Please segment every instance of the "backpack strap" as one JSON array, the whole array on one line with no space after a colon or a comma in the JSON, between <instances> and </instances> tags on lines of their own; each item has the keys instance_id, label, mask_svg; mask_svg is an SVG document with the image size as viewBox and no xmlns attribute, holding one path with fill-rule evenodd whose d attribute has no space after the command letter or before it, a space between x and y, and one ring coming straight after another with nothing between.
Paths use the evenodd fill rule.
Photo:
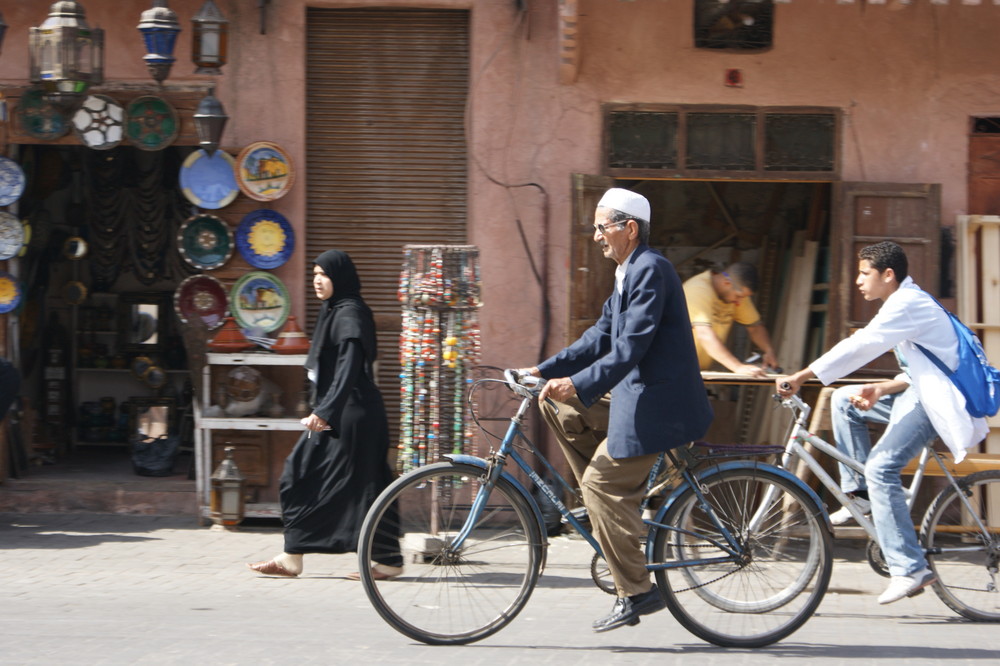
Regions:
<instances>
[{"instance_id":1,"label":"backpack strap","mask_svg":"<svg viewBox=\"0 0 1000 666\"><path fill-rule=\"evenodd\" d=\"M944 375L950 379L955 372L950 370L937 356L918 343L912 343L931 360ZM945 312L948 317L949 321L952 325L953 331L955 328L955 316L936 299L930 292L923 291L928 296ZM962 341L958 331L955 330L957 341L960 348Z\"/></svg>"},{"instance_id":2,"label":"backpack strap","mask_svg":"<svg viewBox=\"0 0 1000 666\"><path fill-rule=\"evenodd\" d=\"M929 358L942 372L946 377L950 378L953 372L934 354L921 345L914 343L915 346Z\"/></svg>"}]
</instances>

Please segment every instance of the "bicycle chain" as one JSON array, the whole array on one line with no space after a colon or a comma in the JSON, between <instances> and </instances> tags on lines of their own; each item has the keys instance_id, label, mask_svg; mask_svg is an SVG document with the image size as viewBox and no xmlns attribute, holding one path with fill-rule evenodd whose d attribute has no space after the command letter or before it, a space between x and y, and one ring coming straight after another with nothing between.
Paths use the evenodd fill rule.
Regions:
<instances>
[{"instance_id":1,"label":"bicycle chain","mask_svg":"<svg viewBox=\"0 0 1000 666\"><path fill-rule=\"evenodd\" d=\"M706 586L723 579L736 573L744 568L743 566L739 566L731 571L716 578L702 583L698 585L694 585L686 588L674 590L675 593L679 593L696 589ZM709 544L703 545L694 545L684 546L687 548L716 548L716 546Z\"/></svg>"}]
</instances>

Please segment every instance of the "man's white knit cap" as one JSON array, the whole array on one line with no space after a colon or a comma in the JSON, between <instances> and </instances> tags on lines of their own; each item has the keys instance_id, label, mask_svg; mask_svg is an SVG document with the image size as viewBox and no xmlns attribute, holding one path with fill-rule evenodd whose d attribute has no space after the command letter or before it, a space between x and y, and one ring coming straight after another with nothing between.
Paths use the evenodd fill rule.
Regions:
<instances>
[{"instance_id":1,"label":"man's white knit cap","mask_svg":"<svg viewBox=\"0 0 1000 666\"><path fill-rule=\"evenodd\" d=\"M604 207L614 209L626 214L636 219L640 219L644 221L650 221L650 204L644 196L622 188L613 188L606 191L599 202L597 207Z\"/></svg>"}]
</instances>

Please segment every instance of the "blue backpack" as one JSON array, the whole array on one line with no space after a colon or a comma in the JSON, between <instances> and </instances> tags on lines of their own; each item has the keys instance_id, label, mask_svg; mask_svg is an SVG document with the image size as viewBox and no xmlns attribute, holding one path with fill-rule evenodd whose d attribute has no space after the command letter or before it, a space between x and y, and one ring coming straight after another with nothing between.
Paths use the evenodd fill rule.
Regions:
<instances>
[{"instance_id":1,"label":"blue backpack","mask_svg":"<svg viewBox=\"0 0 1000 666\"><path fill-rule=\"evenodd\" d=\"M938 303L948 314L958 339L958 352L959 364L953 373L937 356L920 345L916 345L952 382L966 399L966 411L974 417L994 416L1000 409L1000 370L990 365L979 339L959 318Z\"/></svg>"}]
</instances>

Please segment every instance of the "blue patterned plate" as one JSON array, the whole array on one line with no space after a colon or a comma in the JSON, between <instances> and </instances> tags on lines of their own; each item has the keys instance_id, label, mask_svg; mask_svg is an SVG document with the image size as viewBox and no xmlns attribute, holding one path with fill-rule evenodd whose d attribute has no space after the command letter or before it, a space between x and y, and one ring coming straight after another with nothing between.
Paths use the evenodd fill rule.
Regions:
<instances>
[{"instance_id":1,"label":"blue patterned plate","mask_svg":"<svg viewBox=\"0 0 1000 666\"><path fill-rule=\"evenodd\" d=\"M197 206L208 209L219 209L229 204L235 199L239 192L234 173L234 159L227 153L217 149L211 158L202 148L190 153L180 169L180 183L185 197Z\"/></svg>"},{"instance_id":2,"label":"blue patterned plate","mask_svg":"<svg viewBox=\"0 0 1000 666\"><path fill-rule=\"evenodd\" d=\"M0 271L0 314L8 313L14 310L19 306L22 296L22 291L19 282L10 274L6 272Z\"/></svg>"},{"instance_id":3,"label":"blue patterned plate","mask_svg":"<svg viewBox=\"0 0 1000 666\"><path fill-rule=\"evenodd\" d=\"M235 320L244 330L269 332L277 329L284 325L290 310L290 300L286 286L275 276L267 272L255 271L244 275L234 284L230 292L230 309Z\"/></svg>"},{"instance_id":4,"label":"blue patterned plate","mask_svg":"<svg viewBox=\"0 0 1000 666\"><path fill-rule=\"evenodd\" d=\"M222 266L232 255L234 248L233 234L228 225L219 217L209 214L200 214L188 218L182 225L178 233L177 243L179 252L188 263L198 269L209 270Z\"/></svg>"},{"instance_id":5,"label":"blue patterned plate","mask_svg":"<svg viewBox=\"0 0 1000 666\"><path fill-rule=\"evenodd\" d=\"M25 174L18 163L11 159L6 157L0 157L0 206L7 206L13 203L19 199L25 190L26 180Z\"/></svg>"},{"instance_id":6,"label":"blue patterned plate","mask_svg":"<svg viewBox=\"0 0 1000 666\"><path fill-rule=\"evenodd\" d=\"M246 214L235 232L236 245L244 259L253 267L265 269L273 269L285 263L294 251L295 240L294 231L285 217L275 211L267 209L259 209Z\"/></svg>"}]
</instances>

